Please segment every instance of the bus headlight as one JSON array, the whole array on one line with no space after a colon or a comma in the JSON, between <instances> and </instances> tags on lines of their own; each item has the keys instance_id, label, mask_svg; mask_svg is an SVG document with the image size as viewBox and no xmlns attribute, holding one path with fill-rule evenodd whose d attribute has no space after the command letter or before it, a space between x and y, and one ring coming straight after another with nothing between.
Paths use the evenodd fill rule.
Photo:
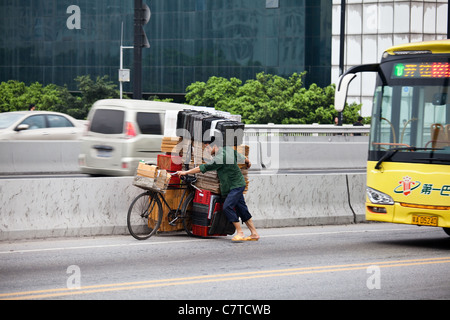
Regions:
<instances>
[{"instance_id":1,"label":"bus headlight","mask_svg":"<svg viewBox=\"0 0 450 320\"><path fill-rule=\"evenodd\" d=\"M373 204L393 205L394 203L393 199L388 195L374 189L367 187L366 191L369 199Z\"/></svg>"}]
</instances>

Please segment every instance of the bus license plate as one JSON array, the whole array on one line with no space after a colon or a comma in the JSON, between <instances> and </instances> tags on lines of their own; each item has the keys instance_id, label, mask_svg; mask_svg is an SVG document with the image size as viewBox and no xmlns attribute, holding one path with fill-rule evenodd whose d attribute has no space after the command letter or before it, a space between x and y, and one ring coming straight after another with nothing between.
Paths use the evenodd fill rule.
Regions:
<instances>
[{"instance_id":1,"label":"bus license plate","mask_svg":"<svg viewBox=\"0 0 450 320\"><path fill-rule=\"evenodd\" d=\"M414 224L428 226L438 226L438 217L434 216L429 216L413 215L412 218L412 223Z\"/></svg>"}]
</instances>

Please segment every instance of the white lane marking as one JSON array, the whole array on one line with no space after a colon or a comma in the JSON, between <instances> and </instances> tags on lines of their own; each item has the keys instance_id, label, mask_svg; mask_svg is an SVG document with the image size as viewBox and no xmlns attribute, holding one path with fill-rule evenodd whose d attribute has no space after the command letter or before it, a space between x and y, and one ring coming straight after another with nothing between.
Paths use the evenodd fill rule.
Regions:
<instances>
[{"instance_id":1,"label":"white lane marking","mask_svg":"<svg viewBox=\"0 0 450 320\"><path fill-rule=\"evenodd\" d=\"M189 239L185 240L180 240L158 241L154 242L148 241L142 241L130 243L109 244L101 245L72 246L68 247L39 248L35 249L13 249L5 251L0 251L0 254L30 253L54 251L62 251L86 249L104 248L125 247L140 246L159 245L179 243L185 243L194 242L205 241L205 239ZM379 232L387 232L402 231L411 230L411 228L399 228L397 229L378 229L370 230L371 229L358 230L334 231L320 232L290 233L291 234L279 234L265 235L261 236L261 240L268 238L289 237L319 235L346 234L354 233Z\"/></svg>"}]
</instances>

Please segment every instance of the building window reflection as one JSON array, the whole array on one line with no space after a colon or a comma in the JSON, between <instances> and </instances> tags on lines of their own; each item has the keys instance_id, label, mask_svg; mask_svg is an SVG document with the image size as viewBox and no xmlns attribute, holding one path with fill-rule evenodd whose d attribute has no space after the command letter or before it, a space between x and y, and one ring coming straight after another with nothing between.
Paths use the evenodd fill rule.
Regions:
<instances>
[{"instance_id":1,"label":"building window reflection","mask_svg":"<svg viewBox=\"0 0 450 320\"><path fill-rule=\"evenodd\" d=\"M282 76L289 76L295 72L309 71L306 81L324 86L330 84L331 68L331 22L332 0L256 0L252 1L232 0L154 0L146 2L151 6L152 16L145 28L151 47L143 50L143 93L183 94L188 85L196 81L206 81L210 76L237 77L244 81L254 78L257 73L262 71ZM133 1L111 0L77 1L80 12L81 28L67 28L67 19L71 16L67 12L68 2L54 0L18 0L3 2L0 6L0 24L2 31L0 46L0 82L12 79L30 83L37 81L46 84L53 83L68 86L71 91L76 89L75 77L88 74L93 77L107 75L116 82L119 65L121 22L124 22L124 45L133 45ZM133 69L132 49L124 54L124 66ZM132 91L131 82L124 85L124 91Z\"/></svg>"}]
</instances>

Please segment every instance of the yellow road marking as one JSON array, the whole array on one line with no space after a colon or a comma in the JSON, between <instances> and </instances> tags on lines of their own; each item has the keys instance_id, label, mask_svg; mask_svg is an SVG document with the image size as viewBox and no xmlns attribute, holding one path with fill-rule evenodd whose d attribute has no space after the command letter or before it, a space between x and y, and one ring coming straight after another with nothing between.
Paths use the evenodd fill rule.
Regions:
<instances>
[{"instance_id":1,"label":"yellow road marking","mask_svg":"<svg viewBox=\"0 0 450 320\"><path fill-rule=\"evenodd\" d=\"M0 300L6 300L37 299L59 297L63 296L89 294L107 292L140 289L158 287L173 286L217 282L276 277L332 272L336 272L365 269L369 266L377 266L381 268L402 267L421 265L450 263L450 257L443 257L441 258L415 259L408 260L388 261L365 263L328 266L307 267L286 269L258 271L224 274L196 276L188 277L131 282L85 286L79 289L59 288L30 291L7 293L0 294Z\"/></svg>"}]
</instances>

